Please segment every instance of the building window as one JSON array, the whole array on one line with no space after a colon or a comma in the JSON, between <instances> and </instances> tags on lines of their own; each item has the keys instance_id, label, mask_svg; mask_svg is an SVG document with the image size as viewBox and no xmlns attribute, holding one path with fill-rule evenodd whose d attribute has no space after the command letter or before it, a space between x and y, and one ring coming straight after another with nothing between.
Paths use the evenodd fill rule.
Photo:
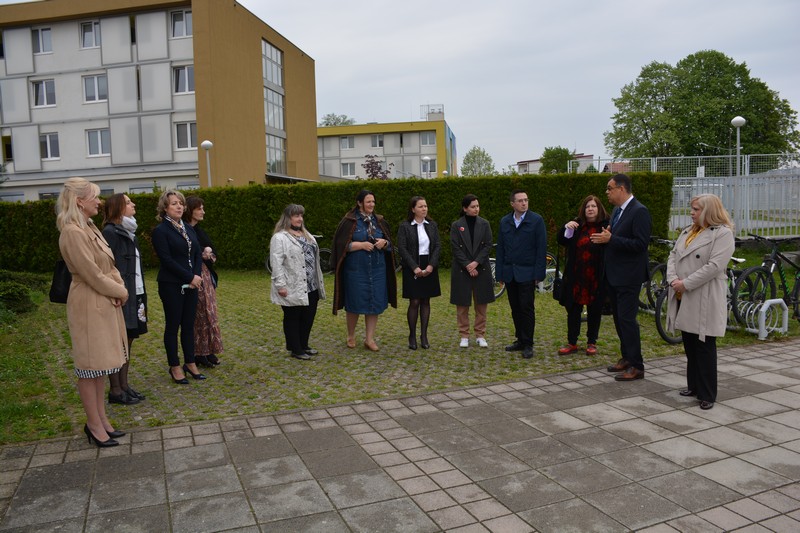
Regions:
<instances>
[{"instance_id":1,"label":"building window","mask_svg":"<svg viewBox=\"0 0 800 533\"><path fill-rule=\"evenodd\" d=\"M344 150L347 149L354 149L355 145L354 136L341 136L340 139L340 149Z\"/></svg>"},{"instance_id":2,"label":"building window","mask_svg":"<svg viewBox=\"0 0 800 533\"><path fill-rule=\"evenodd\" d=\"M267 168L269 173L287 175L286 152L286 140L280 137L272 135L267 135Z\"/></svg>"},{"instance_id":3,"label":"building window","mask_svg":"<svg viewBox=\"0 0 800 533\"><path fill-rule=\"evenodd\" d=\"M94 75L92 76L87 76L83 78L84 84L84 101L88 103L93 102L108 101L108 84L106 75Z\"/></svg>"},{"instance_id":4,"label":"building window","mask_svg":"<svg viewBox=\"0 0 800 533\"><path fill-rule=\"evenodd\" d=\"M176 11L171 13L171 36L174 38L187 37L192 36L193 31L192 26L192 14L191 10L183 10L181 11Z\"/></svg>"},{"instance_id":5,"label":"building window","mask_svg":"<svg viewBox=\"0 0 800 533\"><path fill-rule=\"evenodd\" d=\"M371 147L376 148L381 147L381 149L384 145L383 135L381 134L371 135Z\"/></svg>"},{"instance_id":6,"label":"building window","mask_svg":"<svg viewBox=\"0 0 800 533\"><path fill-rule=\"evenodd\" d=\"M40 155L43 160L60 158L58 135L57 133L46 133L40 135Z\"/></svg>"},{"instance_id":7,"label":"building window","mask_svg":"<svg viewBox=\"0 0 800 533\"><path fill-rule=\"evenodd\" d=\"M33 50L34 54L40 54L52 52L51 28L32 29L32 36Z\"/></svg>"},{"instance_id":8,"label":"building window","mask_svg":"<svg viewBox=\"0 0 800 533\"><path fill-rule=\"evenodd\" d=\"M279 87L283 87L283 52L273 46L265 40L262 40L262 64L263 78L269 83Z\"/></svg>"},{"instance_id":9,"label":"building window","mask_svg":"<svg viewBox=\"0 0 800 533\"><path fill-rule=\"evenodd\" d=\"M94 22L81 23L81 48L95 48L101 46L100 23L96 21Z\"/></svg>"},{"instance_id":10,"label":"building window","mask_svg":"<svg viewBox=\"0 0 800 533\"><path fill-rule=\"evenodd\" d=\"M32 81L33 89L33 99L35 107L53 106L56 105L56 100L54 80L52 79L45 80Z\"/></svg>"},{"instance_id":11,"label":"building window","mask_svg":"<svg viewBox=\"0 0 800 533\"><path fill-rule=\"evenodd\" d=\"M436 146L436 135L435 131L426 131L420 133L421 141L421 146Z\"/></svg>"},{"instance_id":12,"label":"building window","mask_svg":"<svg viewBox=\"0 0 800 533\"><path fill-rule=\"evenodd\" d=\"M356 177L355 162L350 163L341 163L341 169L342 177Z\"/></svg>"},{"instance_id":13,"label":"building window","mask_svg":"<svg viewBox=\"0 0 800 533\"><path fill-rule=\"evenodd\" d=\"M266 124L271 127L280 130L285 130L284 115L284 97L279 93L265 87L265 110Z\"/></svg>"},{"instance_id":14,"label":"building window","mask_svg":"<svg viewBox=\"0 0 800 533\"><path fill-rule=\"evenodd\" d=\"M110 137L110 129L99 129L97 130L87 130L87 134L88 156L107 156L111 154Z\"/></svg>"},{"instance_id":15,"label":"building window","mask_svg":"<svg viewBox=\"0 0 800 533\"><path fill-rule=\"evenodd\" d=\"M176 123L176 145L178 149L197 149L197 139L196 122L187 122L185 123Z\"/></svg>"},{"instance_id":16,"label":"building window","mask_svg":"<svg viewBox=\"0 0 800 533\"><path fill-rule=\"evenodd\" d=\"M194 80L194 71L193 66L188 66L174 67L174 91L176 94L181 93L191 93L195 91Z\"/></svg>"},{"instance_id":17,"label":"building window","mask_svg":"<svg viewBox=\"0 0 800 533\"><path fill-rule=\"evenodd\" d=\"M422 160L422 173L428 175L436 172L436 158L431 158L428 160Z\"/></svg>"}]
</instances>

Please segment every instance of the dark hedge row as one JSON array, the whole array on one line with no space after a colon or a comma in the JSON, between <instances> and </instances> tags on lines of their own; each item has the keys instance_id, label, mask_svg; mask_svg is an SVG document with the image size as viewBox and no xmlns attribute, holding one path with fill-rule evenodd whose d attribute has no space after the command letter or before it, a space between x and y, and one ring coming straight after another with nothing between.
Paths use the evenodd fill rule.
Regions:
<instances>
[{"instance_id":1,"label":"dark hedge row","mask_svg":"<svg viewBox=\"0 0 800 533\"><path fill-rule=\"evenodd\" d=\"M274 226L283 208L290 203L300 203L306 207L306 225L313 233L322 234L321 246L327 247L342 215L354 205L354 197L363 187L375 192L377 203L376 212L385 216L394 232L406 216L409 198L422 194L428 202L430 217L439 223L443 241L448 242L450 225L459 215L461 198L470 193L477 195L481 205L481 216L489 220L495 231L500 218L510 211L509 192L516 188L526 190L530 199L530 208L545 217L551 248L555 243L555 230L575 215L581 200L591 193L605 200L605 188L610 174L565 174L544 176L534 175L473 178L405 179L381 181L358 181L342 183L306 183L286 185L256 185L245 187L224 187L188 192L202 196L205 202L206 219L202 224L217 247L220 267L246 269L262 268ZM58 257L58 232L55 225L54 200L23 203L0 203L0 269L36 272L51 271ZM672 192L672 178L669 173L631 173L635 195L650 209L653 219L653 234L667 235ZM150 243L150 233L157 222L155 217L158 194L130 195L137 207L138 233L146 266L158 265ZM442 246L442 267L450 266L449 246Z\"/></svg>"}]
</instances>

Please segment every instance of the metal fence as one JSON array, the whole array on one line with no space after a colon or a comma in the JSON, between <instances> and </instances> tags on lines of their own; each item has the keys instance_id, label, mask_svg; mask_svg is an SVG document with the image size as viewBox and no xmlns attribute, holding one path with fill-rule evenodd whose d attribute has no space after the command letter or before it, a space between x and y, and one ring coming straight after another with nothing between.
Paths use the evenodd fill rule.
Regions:
<instances>
[{"instance_id":1,"label":"metal fence","mask_svg":"<svg viewBox=\"0 0 800 533\"><path fill-rule=\"evenodd\" d=\"M618 160L597 159L592 164L597 170L605 172L630 172L637 171L672 172L674 176L672 210L670 230L676 231L690 224L689 203L692 197L704 193L718 194L734 219L737 235L744 236L749 232L772 237L800 236L800 154L754 154L741 156L740 165L741 176L736 177L736 156L705 156L649 158Z\"/></svg>"}]
</instances>

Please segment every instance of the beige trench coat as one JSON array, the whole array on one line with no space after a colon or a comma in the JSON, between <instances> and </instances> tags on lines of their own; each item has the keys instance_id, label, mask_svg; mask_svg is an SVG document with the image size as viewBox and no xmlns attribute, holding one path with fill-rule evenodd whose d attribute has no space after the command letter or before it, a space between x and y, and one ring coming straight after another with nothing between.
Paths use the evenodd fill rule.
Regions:
<instances>
[{"instance_id":1,"label":"beige trench coat","mask_svg":"<svg viewBox=\"0 0 800 533\"><path fill-rule=\"evenodd\" d=\"M127 360L127 334L122 309L113 305L112 298L127 299L128 292L115 265L113 253L99 230L92 223L83 229L73 223L62 229L59 241L60 251L73 277L67 302L67 314L72 346L72 355L75 367L84 370L107 370L121 367Z\"/></svg>"},{"instance_id":2,"label":"beige trench coat","mask_svg":"<svg viewBox=\"0 0 800 533\"><path fill-rule=\"evenodd\" d=\"M283 306L309 306L305 258L301 243L286 231L280 231L272 236L270 244L270 264L272 269L271 284L271 302ZM315 246L315 261L319 299L326 299L323 275L321 269L318 246ZM288 289L287 297L282 297L277 291L282 288ZM313 235L309 240L316 244Z\"/></svg>"},{"instance_id":3,"label":"beige trench coat","mask_svg":"<svg viewBox=\"0 0 800 533\"><path fill-rule=\"evenodd\" d=\"M669 287L667 329L671 331L678 330L699 335L700 341L705 342L705 336L721 337L725 335L728 314L727 301L727 282L726 269L734 250L734 237L731 229L725 226L714 226L702 231L687 247L685 243L689 232L689 227L683 230L669 256L667 268L667 280L670 284L676 279L683 280L686 291L682 295L679 308L675 291Z\"/></svg>"}]
</instances>

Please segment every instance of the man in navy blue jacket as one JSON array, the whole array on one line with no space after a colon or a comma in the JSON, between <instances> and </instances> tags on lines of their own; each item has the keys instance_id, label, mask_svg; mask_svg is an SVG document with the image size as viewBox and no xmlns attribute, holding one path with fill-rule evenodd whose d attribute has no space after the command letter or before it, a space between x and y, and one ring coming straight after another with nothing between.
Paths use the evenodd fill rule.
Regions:
<instances>
[{"instance_id":1,"label":"man in navy blue jacket","mask_svg":"<svg viewBox=\"0 0 800 533\"><path fill-rule=\"evenodd\" d=\"M495 276L498 281L505 283L515 329L515 342L506 347L506 351L522 351L522 356L527 359L533 357L533 339L535 324L535 293L538 283L544 279L546 267L546 230L543 218L528 209L529 202L527 192L520 190L514 190L510 197L513 212L503 217L500 222L498 242L496 252L496 267Z\"/></svg>"}]
</instances>

